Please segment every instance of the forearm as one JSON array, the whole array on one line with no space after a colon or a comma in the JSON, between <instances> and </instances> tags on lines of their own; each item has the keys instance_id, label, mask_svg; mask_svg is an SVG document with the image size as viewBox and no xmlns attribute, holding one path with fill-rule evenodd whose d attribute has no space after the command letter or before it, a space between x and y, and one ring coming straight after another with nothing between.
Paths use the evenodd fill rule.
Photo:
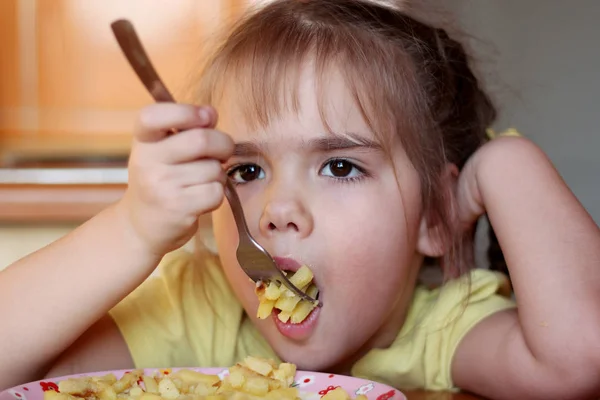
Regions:
<instances>
[{"instance_id":1,"label":"forearm","mask_svg":"<svg viewBox=\"0 0 600 400\"><path fill-rule=\"evenodd\" d=\"M75 341L83 332L144 280L158 263L161 258L148 252L136 238L118 207L112 206L65 237L17 262L0 273L0 315L3 321L0 333L0 387L28 380L43 372L44 368Z\"/></svg>"},{"instance_id":2,"label":"forearm","mask_svg":"<svg viewBox=\"0 0 600 400\"><path fill-rule=\"evenodd\" d=\"M543 365L568 365L570 359L585 364L587 356L593 364L598 362L598 333L600 329L600 230L566 185L543 152L530 142L523 139L508 138L500 140L484 151L476 162L475 183L479 197L475 202L485 206L488 216L501 244L513 282L519 308L519 319L524 338L533 356Z\"/></svg>"}]
</instances>

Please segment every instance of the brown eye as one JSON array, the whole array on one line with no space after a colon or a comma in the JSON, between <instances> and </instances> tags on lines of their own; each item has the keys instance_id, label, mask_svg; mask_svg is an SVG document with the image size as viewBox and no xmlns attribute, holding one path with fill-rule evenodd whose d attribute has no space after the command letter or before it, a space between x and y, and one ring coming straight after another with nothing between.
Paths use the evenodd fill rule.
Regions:
<instances>
[{"instance_id":1,"label":"brown eye","mask_svg":"<svg viewBox=\"0 0 600 400\"><path fill-rule=\"evenodd\" d=\"M234 168L228 172L229 177L236 183L246 183L255 180L264 178L264 172L260 166L253 164L245 164Z\"/></svg>"},{"instance_id":2,"label":"brown eye","mask_svg":"<svg viewBox=\"0 0 600 400\"><path fill-rule=\"evenodd\" d=\"M323 167L320 174L327 176L335 178L355 178L360 176L364 173L361 169L351 162L347 160L343 159L335 159L327 162Z\"/></svg>"},{"instance_id":3,"label":"brown eye","mask_svg":"<svg viewBox=\"0 0 600 400\"><path fill-rule=\"evenodd\" d=\"M330 168L331 171L333 176L340 177L345 177L349 175L352 171L354 167L353 166L352 164L344 160L334 160L336 161L332 161Z\"/></svg>"}]
</instances>

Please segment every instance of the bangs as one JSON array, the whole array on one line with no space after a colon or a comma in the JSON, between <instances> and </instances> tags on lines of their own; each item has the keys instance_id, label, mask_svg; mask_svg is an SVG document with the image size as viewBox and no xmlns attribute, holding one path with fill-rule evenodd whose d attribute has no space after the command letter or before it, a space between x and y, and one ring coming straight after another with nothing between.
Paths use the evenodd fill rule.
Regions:
<instances>
[{"instance_id":1,"label":"bangs","mask_svg":"<svg viewBox=\"0 0 600 400\"><path fill-rule=\"evenodd\" d=\"M326 113L327 89L332 77L340 74L347 89L370 130L385 148L391 148L391 142L398 132L406 140L406 133L414 131L419 124L414 117L420 115L416 93L419 92L413 64L409 55L383 31L378 34L362 26L341 22L332 16L341 18L333 7L322 9L297 2L283 2L287 4L268 5L257 14L251 14L241 21L209 60L202 74L195 99L201 103L237 108L251 130L265 128L273 120L285 113L298 113L300 108L299 91L301 75L306 68L311 68L315 78L315 93L323 125L331 132Z\"/></svg>"}]
</instances>

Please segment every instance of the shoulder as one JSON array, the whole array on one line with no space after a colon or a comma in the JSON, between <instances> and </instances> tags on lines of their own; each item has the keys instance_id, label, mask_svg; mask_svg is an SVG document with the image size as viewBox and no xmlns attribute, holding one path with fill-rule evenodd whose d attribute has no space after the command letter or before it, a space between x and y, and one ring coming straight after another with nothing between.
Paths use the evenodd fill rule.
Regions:
<instances>
[{"instance_id":1,"label":"shoulder","mask_svg":"<svg viewBox=\"0 0 600 400\"><path fill-rule=\"evenodd\" d=\"M515 303L511 298L504 295L508 281L502 274L486 270L477 269L462 277L448 282L436 289L417 287L404 325L396 340L388 349L374 349L355 365L354 373L387 383L400 388L422 388L434 390L446 390L454 388L451 373L452 360L460 342L476 324L494 313L515 307Z\"/></svg>"}]
</instances>

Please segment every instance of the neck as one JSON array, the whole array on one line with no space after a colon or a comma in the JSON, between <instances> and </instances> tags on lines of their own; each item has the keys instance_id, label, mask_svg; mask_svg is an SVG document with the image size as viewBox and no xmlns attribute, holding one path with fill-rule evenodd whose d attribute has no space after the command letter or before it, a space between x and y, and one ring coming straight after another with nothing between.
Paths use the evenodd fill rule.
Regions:
<instances>
[{"instance_id":1,"label":"neck","mask_svg":"<svg viewBox=\"0 0 600 400\"><path fill-rule=\"evenodd\" d=\"M397 300L388 317L387 322L382 325L369 340L354 353L348 357L344 358L342 361L327 369L327 371L336 374L350 376L352 368L357 362L368 354L372 349L384 349L389 348L396 339L404 324L408 310L407 306L412 298L413 290L406 290Z\"/></svg>"},{"instance_id":2,"label":"neck","mask_svg":"<svg viewBox=\"0 0 600 400\"><path fill-rule=\"evenodd\" d=\"M340 362L327 369L327 371L336 374L350 376L353 366L373 349L385 349L391 346L398 336L404 324L414 292L422 260L417 257L415 261L416 268L411 268L414 272L409 275L406 282L394 304L385 322L364 345L359 348L356 352L345 358Z\"/></svg>"}]
</instances>

